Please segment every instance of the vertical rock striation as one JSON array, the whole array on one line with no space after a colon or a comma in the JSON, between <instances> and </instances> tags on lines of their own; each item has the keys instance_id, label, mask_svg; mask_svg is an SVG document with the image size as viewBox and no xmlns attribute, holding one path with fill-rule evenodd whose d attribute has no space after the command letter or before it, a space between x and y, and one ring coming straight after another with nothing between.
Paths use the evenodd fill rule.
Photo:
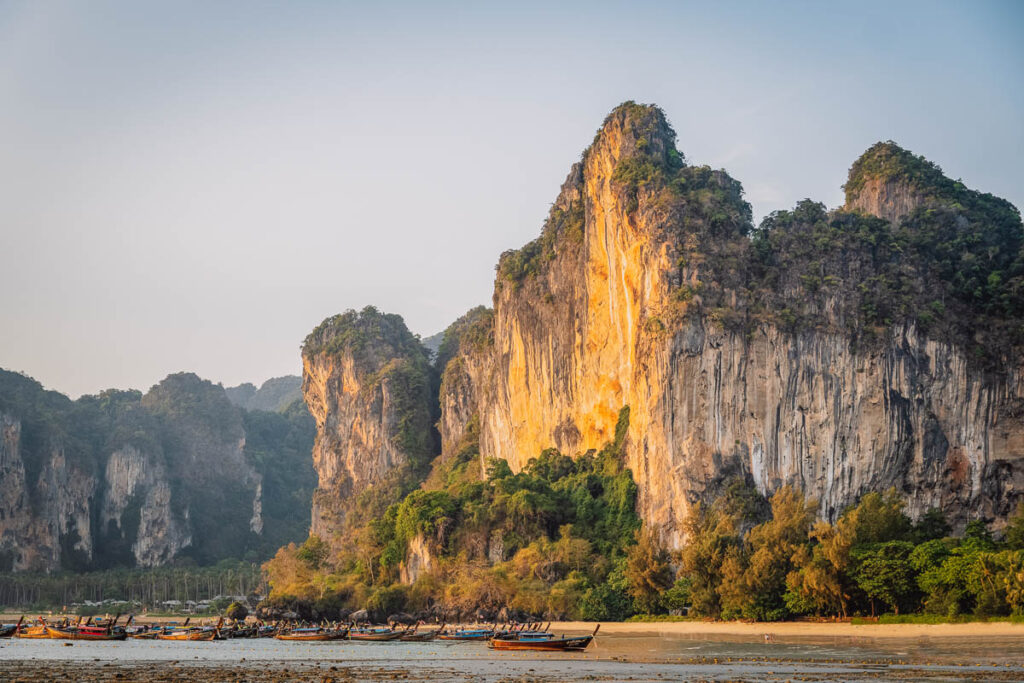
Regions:
<instances>
[{"instance_id":1,"label":"vertical rock striation","mask_svg":"<svg viewBox=\"0 0 1024 683\"><path fill-rule=\"evenodd\" d=\"M920 215L921 206L943 198L931 185L935 169L916 157L915 175L891 160L904 158L885 144L871 150L851 171L847 211L873 214L884 220L821 212L814 229L832 236L829 245L812 243L810 269L799 279L758 250L771 248L773 236L750 239L749 213L738 184L722 172L685 165L660 109L627 103L610 114L582 161L572 168L539 239L500 258L492 315L446 366L440 399L442 443L455 444L470 420L479 419L481 456L506 459L516 470L549 446L574 455L611 441L621 408L631 406L625 455L639 485L641 514L674 544L682 542L682 522L694 503L711 495L730 475L748 477L766 494L791 483L819 501L822 514L832 518L866 491L898 487L906 497L911 515L939 506L957 526L975 517L993 521L1009 513L1024 493L1024 391L1019 363L1008 359L986 370L973 361L964 341L915 324L914 314L885 317L865 286L896 279L908 297L928 295L927 274L878 255L880 247L855 242L870 229L889 235L889 222ZM1011 212L1009 231L1019 236L1021 220Z\"/></svg>"},{"instance_id":2,"label":"vertical rock striation","mask_svg":"<svg viewBox=\"0 0 1024 683\"><path fill-rule=\"evenodd\" d=\"M382 512L382 507L413 486L434 453L435 385L427 351L397 315L383 314L371 307L328 318L307 337L303 349L303 395L317 427L312 459L320 482L313 498L311 533L330 543L337 543L346 529L349 518Z\"/></svg>"}]
</instances>

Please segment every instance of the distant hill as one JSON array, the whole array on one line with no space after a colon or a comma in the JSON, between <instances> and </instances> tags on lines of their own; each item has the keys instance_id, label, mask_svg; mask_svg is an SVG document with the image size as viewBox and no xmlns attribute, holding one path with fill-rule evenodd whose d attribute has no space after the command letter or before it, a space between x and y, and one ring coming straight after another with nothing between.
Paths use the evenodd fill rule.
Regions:
<instances>
[{"instance_id":1,"label":"distant hill","mask_svg":"<svg viewBox=\"0 0 1024 683\"><path fill-rule=\"evenodd\" d=\"M429 337L423 338L421 340L422 345L429 350L435 359L444 338L445 332L443 329L442 331L435 334Z\"/></svg>"},{"instance_id":2,"label":"distant hill","mask_svg":"<svg viewBox=\"0 0 1024 683\"><path fill-rule=\"evenodd\" d=\"M269 379L258 388L253 383L246 383L233 387L226 387L225 392L232 403L247 410L260 410L270 412L278 412L285 409L297 400L301 400L301 377L289 375L281 377Z\"/></svg>"},{"instance_id":3,"label":"distant hill","mask_svg":"<svg viewBox=\"0 0 1024 683\"><path fill-rule=\"evenodd\" d=\"M294 401L282 412L248 411L232 404L222 387L187 372L170 375L147 392L110 390L73 400L22 374L0 369L0 571L81 571L133 566L152 567L179 561L209 566L225 559L259 561L271 556L277 547L305 538L316 477L310 457L316 425L303 404ZM249 397L261 402L284 382L273 380ZM287 400L286 392L276 391L277 403Z\"/></svg>"}]
</instances>

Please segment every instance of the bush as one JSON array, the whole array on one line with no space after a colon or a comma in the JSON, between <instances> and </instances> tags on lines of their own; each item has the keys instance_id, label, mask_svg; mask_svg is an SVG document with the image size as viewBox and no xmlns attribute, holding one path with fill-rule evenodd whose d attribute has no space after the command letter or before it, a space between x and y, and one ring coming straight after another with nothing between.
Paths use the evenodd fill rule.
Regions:
<instances>
[{"instance_id":1,"label":"bush","mask_svg":"<svg viewBox=\"0 0 1024 683\"><path fill-rule=\"evenodd\" d=\"M244 605L238 602L232 602L225 611L225 616L234 620L243 620L247 618L249 614L248 608Z\"/></svg>"}]
</instances>

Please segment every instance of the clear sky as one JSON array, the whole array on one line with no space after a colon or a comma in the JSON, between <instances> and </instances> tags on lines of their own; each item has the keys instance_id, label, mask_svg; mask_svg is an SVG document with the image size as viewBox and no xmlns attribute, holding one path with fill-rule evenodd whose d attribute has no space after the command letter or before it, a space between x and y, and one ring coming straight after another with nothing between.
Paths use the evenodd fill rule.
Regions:
<instances>
[{"instance_id":1,"label":"clear sky","mask_svg":"<svg viewBox=\"0 0 1024 683\"><path fill-rule=\"evenodd\" d=\"M1024 206L1024 2L601 2L561 3L134 2L33 0L0 4L0 367L20 370L73 397L111 387L146 389L171 371L189 370L226 385L300 372L300 341L323 317L369 304L401 314L415 333L433 334L474 304L489 303L497 255L535 237L565 175L609 110L627 98L664 107L688 161L723 167L743 183L757 218L809 196L836 207L849 164L874 141L893 139L973 186Z\"/></svg>"}]
</instances>

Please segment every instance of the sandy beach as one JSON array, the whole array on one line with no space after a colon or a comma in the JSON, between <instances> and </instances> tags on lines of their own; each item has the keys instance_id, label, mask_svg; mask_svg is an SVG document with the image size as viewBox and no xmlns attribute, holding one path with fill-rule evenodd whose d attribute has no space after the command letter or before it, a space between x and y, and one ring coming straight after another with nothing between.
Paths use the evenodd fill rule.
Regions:
<instances>
[{"instance_id":1,"label":"sandy beach","mask_svg":"<svg viewBox=\"0 0 1024 683\"><path fill-rule=\"evenodd\" d=\"M847 622L739 622L688 621L684 622L617 622L601 623L601 634L648 634L693 636L706 635L762 638L766 635L779 638L804 637L824 638L841 637L884 639L913 638L1024 638L1024 624L1007 622L985 622L954 624L854 624ZM592 631L595 625L587 622L554 622L550 629L557 631Z\"/></svg>"},{"instance_id":2,"label":"sandy beach","mask_svg":"<svg viewBox=\"0 0 1024 683\"><path fill-rule=\"evenodd\" d=\"M765 635L777 638L868 638L872 639L933 638L1024 638L1024 623L1000 622L982 622L947 624L858 624L828 621L748 622L726 621L685 621L681 622L601 622L600 632L605 635L654 634L660 635L737 637L763 639ZM561 632L591 632L597 624L590 622L552 622L550 629ZM136 615L134 623L153 623L182 622L186 617ZM191 617L191 624L216 624L216 616ZM0 623L16 623L21 613L0 613ZM25 613L26 620L35 621L37 615ZM46 614L46 618L52 620L61 616Z\"/></svg>"}]
</instances>

